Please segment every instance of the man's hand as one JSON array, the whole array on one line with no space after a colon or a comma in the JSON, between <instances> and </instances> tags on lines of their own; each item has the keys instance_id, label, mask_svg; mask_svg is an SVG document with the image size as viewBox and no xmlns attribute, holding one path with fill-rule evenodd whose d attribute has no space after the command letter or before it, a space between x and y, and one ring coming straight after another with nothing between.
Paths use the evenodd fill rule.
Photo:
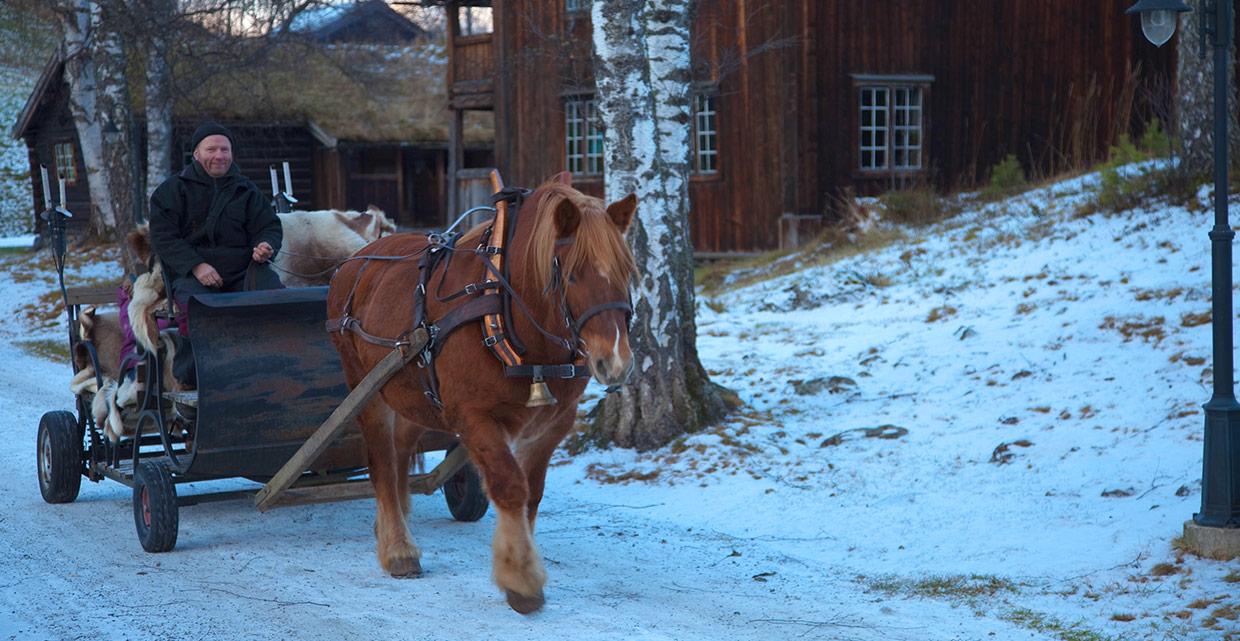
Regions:
<instances>
[{"instance_id":1,"label":"man's hand","mask_svg":"<svg viewBox=\"0 0 1240 641\"><path fill-rule=\"evenodd\" d=\"M223 285L222 279L215 268L204 262L195 266L192 271L193 276L204 286L219 288Z\"/></svg>"},{"instance_id":2,"label":"man's hand","mask_svg":"<svg viewBox=\"0 0 1240 641\"><path fill-rule=\"evenodd\" d=\"M259 243L253 250L252 259L254 262L261 263L267 262L275 253L272 247L265 241Z\"/></svg>"}]
</instances>

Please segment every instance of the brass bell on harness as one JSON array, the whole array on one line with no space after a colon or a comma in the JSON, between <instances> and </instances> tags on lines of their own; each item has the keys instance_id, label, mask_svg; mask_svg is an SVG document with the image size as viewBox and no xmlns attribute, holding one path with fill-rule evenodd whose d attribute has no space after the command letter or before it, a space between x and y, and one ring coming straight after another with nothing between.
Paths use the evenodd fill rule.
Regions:
<instances>
[{"instance_id":1,"label":"brass bell on harness","mask_svg":"<svg viewBox=\"0 0 1240 641\"><path fill-rule=\"evenodd\" d=\"M546 383L545 383L541 366L533 366L533 380L530 387L530 393L525 407L537 407L555 404L557 401L550 391Z\"/></svg>"},{"instance_id":2,"label":"brass bell on harness","mask_svg":"<svg viewBox=\"0 0 1240 641\"><path fill-rule=\"evenodd\" d=\"M536 380L530 384L530 392L529 397L526 403L526 407L537 407L555 404L557 400L550 392L546 383L541 380Z\"/></svg>"}]
</instances>

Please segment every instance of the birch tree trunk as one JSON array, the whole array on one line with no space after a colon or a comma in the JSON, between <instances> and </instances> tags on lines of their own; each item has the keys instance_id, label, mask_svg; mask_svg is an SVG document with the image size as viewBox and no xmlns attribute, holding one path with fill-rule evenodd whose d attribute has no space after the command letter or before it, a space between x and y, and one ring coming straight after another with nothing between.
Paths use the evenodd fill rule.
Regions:
<instances>
[{"instance_id":1,"label":"birch tree trunk","mask_svg":"<svg viewBox=\"0 0 1240 641\"><path fill-rule=\"evenodd\" d=\"M129 270L134 262L124 237L134 228L135 185L138 178L134 162L131 104L127 68L127 53L119 32L129 10L124 0L112 0L108 3L96 0L92 4L93 53L97 82L97 119L101 134L101 163L96 173L100 180L91 179L92 223L100 237L116 240L123 252L122 267ZM104 183L105 189L96 196L96 183Z\"/></svg>"},{"instance_id":2,"label":"birch tree trunk","mask_svg":"<svg viewBox=\"0 0 1240 641\"><path fill-rule=\"evenodd\" d=\"M594 63L598 105L605 127L606 199L609 203L636 192L640 205L628 237L641 273L634 297L634 326L630 334L636 368L629 383L603 400L594 427L596 439L646 451L666 444L683 433L695 431L725 415L724 404L699 361L697 354L692 252L688 227L688 187L691 109L690 76L690 0L611 0L592 4Z\"/></svg>"},{"instance_id":3,"label":"birch tree trunk","mask_svg":"<svg viewBox=\"0 0 1240 641\"><path fill-rule=\"evenodd\" d=\"M97 111L96 67L92 50L88 45L92 27L92 4L87 0L73 0L67 9L59 14L65 65L64 77L69 89L69 103L82 154L82 166L90 187L90 196L93 203L109 202L108 186L99 169L103 166L102 134ZM92 211L93 225L97 233L103 217L94 217Z\"/></svg>"},{"instance_id":4,"label":"birch tree trunk","mask_svg":"<svg viewBox=\"0 0 1240 641\"><path fill-rule=\"evenodd\" d=\"M147 170L145 194L146 198L170 175L172 164L172 126L174 101L171 82L171 72L167 57L168 46L165 34L170 29L173 12L172 0L147 0L151 13L150 19L155 26L148 34L144 43L146 59L146 87L145 91L147 144L146 149ZM148 205L144 197L144 208Z\"/></svg>"},{"instance_id":5,"label":"birch tree trunk","mask_svg":"<svg viewBox=\"0 0 1240 641\"><path fill-rule=\"evenodd\" d=\"M1192 2L1193 11L1180 14L1177 33L1176 107L1176 132L1180 150L1181 170L1191 174L1210 173L1213 168L1213 139L1214 135L1213 88L1214 82L1213 47L1207 36L1205 58L1200 56L1201 37L1200 6ZM1229 147L1233 159L1240 150L1240 130L1237 126L1235 102L1236 94L1234 66L1229 64L1227 87L1229 99L1228 117ZM1234 61L1234 44L1228 59ZM1229 4L1234 0L1218 0Z\"/></svg>"},{"instance_id":6,"label":"birch tree trunk","mask_svg":"<svg viewBox=\"0 0 1240 641\"><path fill-rule=\"evenodd\" d=\"M121 241L132 226L134 173L132 156L130 103L126 70L127 58L115 23L127 8L118 0L113 7L93 0L73 0L71 10L61 14L65 59L65 78L70 90L70 104L81 149L83 168L89 184L91 230L97 237ZM126 243L119 242L126 256L121 259L126 269L130 265Z\"/></svg>"}]
</instances>

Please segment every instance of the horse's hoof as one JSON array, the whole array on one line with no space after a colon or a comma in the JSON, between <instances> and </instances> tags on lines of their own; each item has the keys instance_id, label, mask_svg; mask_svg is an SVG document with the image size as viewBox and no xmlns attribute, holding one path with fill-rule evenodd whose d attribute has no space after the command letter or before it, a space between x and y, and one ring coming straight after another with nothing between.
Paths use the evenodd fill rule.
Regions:
<instances>
[{"instance_id":1,"label":"horse's hoof","mask_svg":"<svg viewBox=\"0 0 1240 641\"><path fill-rule=\"evenodd\" d=\"M408 579L420 577L423 573L419 560L415 558L408 558L395 561L389 571L392 577L400 579Z\"/></svg>"},{"instance_id":2,"label":"horse's hoof","mask_svg":"<svg viewBox=\"0 0 1240 641\"><path fill-rule=\"evenodd\" d=\"M545 599L541 589L536 595L523 595L513 591L506 591L507 601L511 608L521 614L530 614L540 609L545 603Z\"/></svg>"}]
</instances>

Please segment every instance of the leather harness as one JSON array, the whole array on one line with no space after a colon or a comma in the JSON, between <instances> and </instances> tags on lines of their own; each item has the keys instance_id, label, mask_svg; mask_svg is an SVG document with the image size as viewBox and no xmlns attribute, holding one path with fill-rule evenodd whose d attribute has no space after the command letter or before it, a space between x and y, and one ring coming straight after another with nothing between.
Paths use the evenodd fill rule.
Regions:
<instances>
[{"instance_id":1,"label":"leather harness","mask_svg":"<svg viewBox=\"0 0 1240 641\"><path fill-rule=\"evenodd\" d=\"M370 343L404 351L412 347L409 338L419 326L427 330L429 339L418 355L418 365L424 371L423 382L428 400L438 411L442 408L434 362L448 336L467 323L481 321L483 342L503 365L506 377L532 377L536 383L548 378L570 379L591 376L583 353L579 348L581 331L590 318L606 310L621 309L626 312L626 323L631 320L632 306L629 301L611 301L594 306L575 319L569 310L558 258L553 259L552 277L543 292L558 291L560 309L566 326L572 333L570 341L548 332L537 323L511 287L507 254L516 226L516 214L530 190L511 187L499 190L492 198L496 213L476 249L461 249L454 246L461 233L428 234L428 246L419 252L419 282L415 289L412 326L395 338L384 338L367 333L351 312L357 285L371 260L400 260L417 256L358 256L349 260L365 259L346 302L343 317L325 321L328 333L349 331ZM434 293L440 303L470 295L475 296L431 323L426 315L427 287L434 272L442 264L445 273L455 252L469 252L478 256L486 267L482 281L468 284L461 290L446 296ZM573 362L553 364L529 364L524 361L525 347L513 332L512 311L514 301L539 332L574 355ZM569 238L557 240L557 246L574 242Z\"/></svg>"}]
</instances>

